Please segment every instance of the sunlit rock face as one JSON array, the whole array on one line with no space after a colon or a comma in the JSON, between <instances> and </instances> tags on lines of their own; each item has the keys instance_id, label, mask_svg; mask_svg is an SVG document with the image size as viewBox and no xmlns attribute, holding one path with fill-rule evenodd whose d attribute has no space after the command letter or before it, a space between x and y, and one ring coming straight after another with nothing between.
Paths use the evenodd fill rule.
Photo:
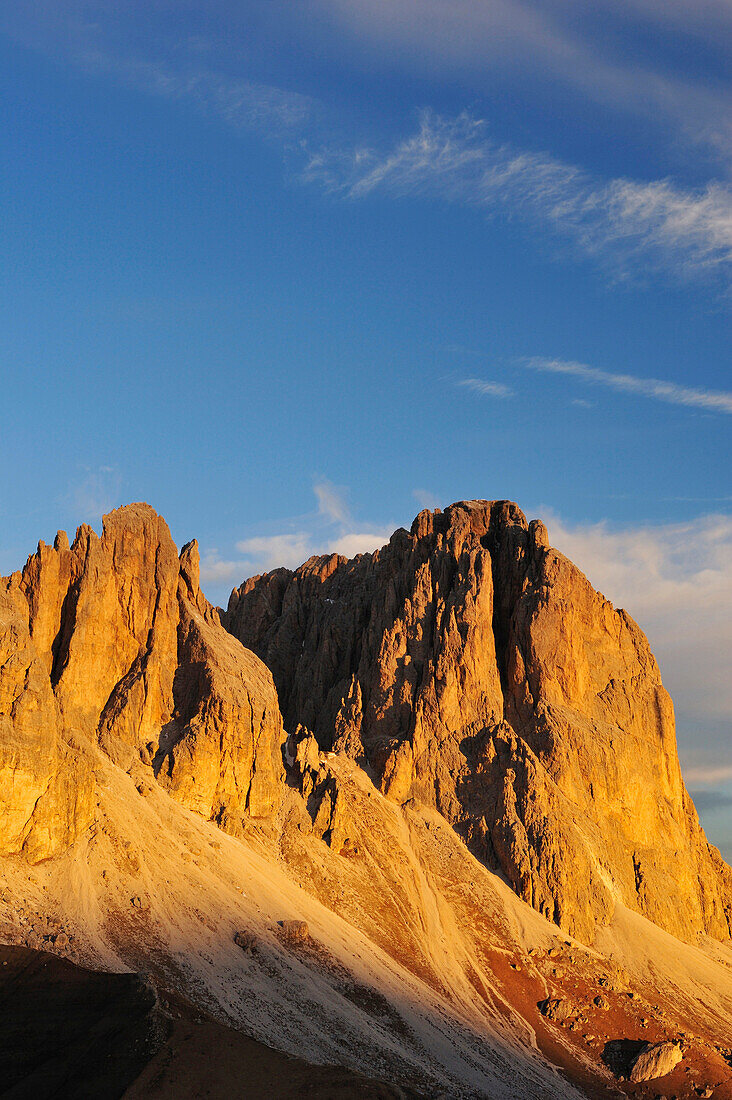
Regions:
<instances>
[{"instance_id":1,"label":"sunlit rock face","mask_svg":"<svg viewBox=\"0 0 732 1100\"><path fill-rule=\"evenodd\" d=\"M244 815L268 816L280 805L282 722L272 678L265 666L221 627L217 613L200 593L196 544L188 544L179 557L165 522L148 506L137 503L106 515L101 538L89 526L80 527L72 546L62 531L51 548L41 543L22 571L0 583L0 852L23 852L34 861L62 852L91 822L95 805L92 760L97 745L125 770L142 760L181 803L235 831Z\"/></svg>"},{"instance_id":2,"label":"sunlit rock face","mask_svg":"<svg viewBox=\"0 0 732 1100\"><path fill-rule=\"evenodd\" d=\"M511 502L473 501L418 515L409 532L400 528L382 550L349 561L336 555L311 559L294 572L282 569L248 581L232 593L224 625L272 669L288 731L301 726L313 731L321 747L345 751L370 770L384 792L400 803L412 797L435 806L464 836L474 852L503 871L521 897L570 932L586 940L611 919L617 898L683 939L704 932L723 939L731 933L732 872L706 840L681 776L676 749L673 708L644 634L626 612L614 609L573 564L549 546L545 525L527 520Z\"/></svg>"},{"instance_id":3,"label":"sunlit rock face","mask_svg":"<svg viewBox=\"0 0 732 1100\"><path fill-rule=\"evenodd\" d=\"M46 666L31 640L28 618L28 606L16 574L10 581L0 581L0 854L9 855L23 851L33 861L43 859L67 848L92 821L94 804L92 771L87 758L72 737L65 737L61 718Z\"/></svg>"}]
</instances>

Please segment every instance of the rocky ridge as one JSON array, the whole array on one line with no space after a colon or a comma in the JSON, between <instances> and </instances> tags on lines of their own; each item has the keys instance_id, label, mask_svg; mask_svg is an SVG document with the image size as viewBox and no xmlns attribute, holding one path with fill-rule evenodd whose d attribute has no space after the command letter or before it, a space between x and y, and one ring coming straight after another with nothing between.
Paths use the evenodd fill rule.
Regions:
<instances>
[{"instance_id":1,"label":"rocky ridge","mask_svg":"<svg viewBox=\"0 0 732 1100\"><path fill-rule=\"evenodd\" d=\"M101 538L87 524L79 528L73 543L60 531L52 547L41 543L22 571L0 582L0 854L24 853L33 862L66 850L93 823L95 808L94 749L99 748L125 770L141 760L178 801L233 831L245 816L266 817L278 809L283 771L280 748L283 732L276 692L268 669L221 627L218 614L200 592L197 544L187 543L179 556L165 522L147 505L131 505L105 516Z\"/></svg>"},{"instance_id":2,"label":"rocky ridge","mask_svg":"<svg viewBox=\"0 0 732 1100\"><path fill-rule=\"evenodd\" d=\"M382 550L349 561L336 555L312 558L294 572L283 568L250 580L232 592L223 624L272 669L287 729L302 742L302 731L312 731L319 747L346 753L373 774L382 792L401 804L413 798L439 809L487 864L499 867L522 898L575 936L590 943L596 927L610 922L617 899L679 937L690 939L701 933L728 939L732 917L732 873L705 837L681 776L676 749L673 708L644 634L626 611L614 609L571 562L550 547L543 523L527 521L515 503L473 501L418 515L409 532L400 528ZM331 806L335 791L323 792Z\"/></svg>"},{"instance_id":3,"label":"rocky ridge","mask_svg":"<svg viewBox=\"0 0 732 1100\"><path fill-rule=\"evenodd\" d=\"M63 534L0 585L0 830L4 881L0 899L0 941L60 954L88 967L144 972L160 995L184 996L221 1022L308 1061L337 1063L430 1096L457 1098L606 1096L613 1077L625 1093L648 1100L658 1094L628 1080L627 1054L671 1044L684 1054L663 1083L686 1100L710 1086L719 1100L732 1098L732 966L729 946L703 938L686 946L638 914L644 874L650 900L699 919L703 892L724 906L725 887L680 785L670 709L644 638L629 618L613 610L512 505L474 502L418 517L412 532L398 531L383 552L350 562L331 557L249 582L225 619L232 630L248 602L251 628L267 641L290 736L286 741L273 678L263 661L227 631L200 591L195 543L177 553L163 520L142 504L106 516L101 537L82 527L71 547ZM657 831L645 838L663 873L650 877L635 827L621 817L632 808ZM533 910L490 867L526 862L533 895L512 879ZM697 858L699 879L686 910L666 875L691 872ZM583 859L599 876L611 900L604 911L587 888ZM648 816L630 750L662 803ZM620 887L630 837L635 845L629 910ZM558 917L579 939L566 938L555 925L554 893L568 901ZM592 736L601 747L618 744L617 759L592 760ZM623 1069L608 1060L617 1036L622 1036ZM570 896L574 860L578 897Z\"/></svg>"}]
</instances>

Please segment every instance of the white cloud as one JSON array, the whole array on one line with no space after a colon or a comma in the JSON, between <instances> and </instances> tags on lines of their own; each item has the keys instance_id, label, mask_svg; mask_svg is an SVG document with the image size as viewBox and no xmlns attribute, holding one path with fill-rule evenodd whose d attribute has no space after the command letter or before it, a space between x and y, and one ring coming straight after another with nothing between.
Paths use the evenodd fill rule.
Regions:
<instances>
[{"instance_id":1,"label":"white cloud","mask_svg":"<svg viewBox=\"0 0 732 1100\"><path fill-rule=\"evenodd\" d=\"M313 532L302 532L249 538L236 543L237 550L245 556L244 561L235 563L239 568L239 580L255 572L268 572L280 567L294 569L315 555L338 554L348 558L375 550L388 541L392 531L381 530L345 531L333 538Z\"/></svg>"},{"instance_id":2,"label":"white cloud","mask_svg":"<svg viewBox=\"0 0 732 1100\"><path fill-rule=\"evenodd\" d=\"M732 8L726 0L704 0L690 5L686 0L600 0L588 5L567 4L565 0L390 0L314 0L329 19L363 51L370 49L373 64L386 63L433 76L455 75L477 87L484 86L486 71L519 81L547 78L554 85L572 86L577 93L620 111L670 125L692 142L705 142L728 157L732 144L729 82L705 76L706 66L684 67L684 58L715 58L721 72L732 41ZM673 42L673 52L663 49Z\"/></svg>"},{"instance_id":3,"label":"white cloud","mask_svg":"<svg viewBox=\"0 0 732 1100\"><path fill-rule=\"evenodd\" d=\"M379 531L349 532L344 534L333 540L328 544L326 552L339 554L351 559L359 554L370 553L387 543L392 532L384 529Z\"/></svg>"},{"instance_id":4,"label":"white cloud","mask_svg":"<svg viewBox=\"0 0 732 1100\"><path fill-rule=\"evenodd\" d=\"M366 147L325 149L308 156L301 176L356 199L378 190L395 195L430 195L492 211L500 209L558 230L594 256L612 258L613 269L623 275L639 272L639 261L683 275L728 264L732 258L732 194L728 185L714 181L693 191L666 180L596 179L581 169L540 152L525 151L488 140L482 123L466 114L450 119L425 113L419 132L386 151ZM684 115L687 130L730 152L732 140L732 93L722 81L705 85L640 64L640 53L630 66L622 56L616 64L606 62L614 40L645 46L652 26L661 35L675 31L718 50L732 30L732 9L725 3L707 0L690 14L676 1L668 7L653 0L598 0L598 15L568 7L563 0L542 4L528 0L418 0L332 0L312 0L321 17L315 39L325 51L338 49L349 32L361 54L371 40L394 45L402 62L421 47L433 61L447 53L462 72L468 56L484 71L487 57L530 65L533 75L542 57L554 79L569 79L624 108ZM240 77L245 42L254 50L257 29L277 41L286 25L292 35L306 27L280 0L268 0L268 14L256 28L228 12L225 23L213 12L204 33L177 31L176 41L162 31L141 37L133 19L112 19L98 0L90 0L75 13L58 13L48 4L42 20L10 15L11 34L70 56L74 63L155 96L189 102L197 111L273 139L287 154L305 146L306 131L326 125L325 106L306 94Z\"/></svg>"},{"instance_id":5,"label":"white cloud","mask_svg":"<svg viewBox=\"0 0 732 1100\"><path fill-rule=\"evenodd\" d=\"M432 511L440 507L440 500L435 494L425 489L418 488L413 491L412 495L419 505L421 509L428 509Z\"/></svg>"},{"instance_id":6,"label":"white cloud","mask_svg":"<svg viewBox=\"0 0 732 1100\"><path fill-rule=\"evenodd\" d=\"M309 97L274 86L241 79L185 62L177 68L166 62L126 56L115 56L99 49L87 48L78 53L76 61L89 71L101 72L143 92L168 99L189 101L202 113L219 118L230 125L270 133L273 127L290 129L302 126L311 114L314 102Z\"/></svg>"},{"instance_id":7,"label":"white cloud","mask_svg":"<svg viewBox=\"0 0 732 1100\"><path fill-rule=\"evenodd\" d=\"M732 415L732 392L718 391L683 386L662 380L626 374L617 374L576 362L534 357L523 361L522 365L541 372L556 373L571 376L589 384L603 386L623 392L635 394L673 404L706 409Z\"/></svg>"},{"instance_id":8,"label":"white cloud","mask_svg":"<svg viewBox=\"0 0 732 1100\"><path fill-rule=\"evenodd\" d=\"M507 398L513 396L514 392L511 388L502 383L474 378L459 380L459 385L468 388L481 395L502 398Z\"/></svg>"},{"instance_id":9,"label":"white cloud","mask_svg":"<svg viewBox=\"0 0 732 1100\"><path fill-rule=\"evenodd\" d=\"M698 766L688 768L685 773L685 780L692 786L712 786L732 780L732 766L722 765L717 766Z\"/></svg>"},{"instance_id":10,"label":"white cloud","mask_svg":"<svg viewBox=\"0 0 732 1100\"><path fill-rule=\"evenodd\" d=\"M346 489L334 486L329 480L321 479L314 484L313 490L317 503L317 511L309 516L300 517L298 530L252 537L236 542L236 550L245 557L240 564L239 580L254 573L270 571L279 567L296 568L314 555L337 554L350 558L362 553L371 552L386 543L391 535L392 529L363 526L353 519L345 503Z\"/></svg>"},{"instance_id":11,"label":"white cloud","mask_svg":"<svg viewBox=\"0 0 732 1100\"><path fill-rule=\"evenodd\" d=\"M501 209L570 237L587 253L610 260L619 275L638 270L640 260L649 268L665 267L679 275L722 267L732 262L732 190L716 181L697 191L684 190L665 180L642 182L624 179L601 182L579 168L542 153L528 152L494 142L487 136L485 123L465 113L451 119L423 111L418 131L386 153L364 146L347 151L326 149L310 156L303 179L319 183L328 190L356 200L380 191L395 196L426 196L491 212Z\"/></svg>"},{"instance_id":12,"label":"white cloud","mask_svg":"<svg viewBox=\"0 0 732 1100\"><path fill-rule=\"evenodd\" d=\"M280 567L296 568L314 554L312 537L309 533L301 532L248 538L237 542L236 549L245 556L244 568L256 567L257 571L268 571Z\"/></svg>"},{"instance_id":13,"label":"white cloud","mask_svg":"<svg viewBox=\"0 0 732 1100\"><path fill-rule=\"evenodd\" d=\"M314 491L318 504L318 512L331 522L350 523L350 515L346 504L344 491L336 487L326 480L314 485Z\"/></svg>"},{"instance_id":14,"label":"white cloud","mask_svg":"<svg viewBox=\"0 0 732 1100\"><path fill-rule=\"evenodd\" d=\"M679 714L679 728L687 760L700 767L732 769L729 729L732 724L732 679L729 662L732 645L732 515L709 515L684 524L631 527L617 530L604 523L593 525L571 525L542 509L548 524L551 542L585 572L592 584L617 606L625 607L646 633Z\"/></svg>"},{"instance_id":15,"label":"white cloud","mask_svg":"<svg viewBox=\"0 0 732 1100\"><path fill-rule=\"evenodd\" d=\"M71 486L68 496L69 502L75 512L85 521L96 522L105 514L120 504L120 495L122 484L122 479L119 469L114 466L103 465L93 469L87 468L82 479Z\"/></svg>"},{"instance_id":16,"label":"white cloud","mask_svg":"<svg viewBox=\"0 0 732 1100\"><path fill-rule=\"evenodd\" d=\"M202 554L200 562L200 577L202 583L215 585L226 583L232 583L241 579L246 568L246 562L238 560L224 560L220 558L217 550L212 550Z\"/></svg>"},{"instance_id":17,"label":"white cloud","mask_svg":"<svg viewBox=\"0 0 732 1100\"><path fill-rule=\"evenodd\" d=\"M569 4L564 0L311 0L306 4L293 4L291 0L252 0L239 6L217 0L197 8L170 0L156 0L154 20L141 0L115 5L106 0L37 0L31 5L7 4L0 8L0 28L25 43L77 57L98 50L119 58L135 49L175 62L209 59L213 70L235 70L252 58L302 55L330 66L335 64L378 75L380 67L439 80L458 78L475 96L494 91L497 73L504 88L532 89L537 98L558 87L563 97L567 89L620 111L664 123L697 143L701 139L729 154L732 131L729 84L724 75L732 34L732 9L726 0L597 0L592 4Z\"/></svg>"}]
</instances>

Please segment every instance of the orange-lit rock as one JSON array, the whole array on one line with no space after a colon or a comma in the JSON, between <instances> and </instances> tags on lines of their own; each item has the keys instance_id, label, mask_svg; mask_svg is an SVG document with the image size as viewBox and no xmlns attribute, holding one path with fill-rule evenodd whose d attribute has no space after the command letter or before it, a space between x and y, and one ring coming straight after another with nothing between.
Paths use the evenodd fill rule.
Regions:
<instances>
[{"instance_id":1,"label":"orange-lit rock","mask_svg":"<svg viewBox=\"0 0 732 1100\"><path fill-rule=\"evenodd\" d=\"M179 558L165 522L148 506L137 503L106 515L101 538L89 526L80 527L72 546L60 532L53 548L41 544L21 573L1 583L0 612L0 850L9 853L23 851L33 860L55 854L71 844L93 818L92 758L95 744L126 770L141 758L180 802L231 829L238 829L243 815L268 816L278 808L280 795L282 724L272 677L262 663L221 627L217 613L199 591L197 546L187 545Z\"/></svg>"},{"instance_id":2,"label":"orange-lit rock","mask_svg":"<svg viewBox=\"0 0 732 1100\"><path fill-rule=\"evenodd\" d=\"M10 580L0 581L0 854L7 855L23 852L33 861L50 857L67 848L91 822L93 814L93 780L88 760L64 733L57 702L52 689L46 665L37 653L30 636L27 604L16 573Z\"/></svg>"},{"instance_id":3,"label":"orange-lit rock","mask_svg":"<svg viewBox=\"0 0 732 1100\"><path fill-rule=\"evenodd\" d=\"M681 777L676 750L673 710L645 636L626 612L615 610L570 561L549 547L545 525L526 521L516 504L475 500L417 516L410 532L400 529L382 550L349 561L336 555L312 559L294 573L283 569L249 581L233 592L224 624L273 670L287 729L307 726L323 748L342 750L372 768L384 792L399 802L413 797L439 808L483 859L501 868L520 895L563 927L585 940L612 917L616 896L669 931L688 939L703 931L722 939L730 936L732 872L706 840Z\"/></svg>"}]
</instances>

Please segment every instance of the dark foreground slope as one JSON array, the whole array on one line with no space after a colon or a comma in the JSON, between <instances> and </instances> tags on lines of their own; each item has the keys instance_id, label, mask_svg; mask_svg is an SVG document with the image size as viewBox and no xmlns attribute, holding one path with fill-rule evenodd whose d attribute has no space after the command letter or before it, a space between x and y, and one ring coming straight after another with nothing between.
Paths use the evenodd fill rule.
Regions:
<instances>
[{"instance_id":1,"label":"dark foreground slope","mask_svg":"<svg viewBox=\"0 0 732 1100\"><path fill-rule=\"evenodd\" d=\"M152 982L133 973L92 972L48 953L0 945L0 1002L3 1007L3 1025L0 1034L0 1094L10 1100L147 1100L193 1100L238 1097L244 1100L292 1100L300 1096L329 1100L416 1100L419 1094L367 1078L341 1067L312 1065L279 1052L215 1021L178 995L157 991Z\"/></svg>"},{"instance_id":2,"label":"dark foreground slope","mask_svg":"<svg viewBox=\"0 0 732 1100\"><path fill-rule=\"evenodd\" d=\"M0 1030L0 1089L7 1100L48 1100L65 1097L94 1099L120 1097L165 1040L165 1028L154 987L134 973L115 974L85 970L53 954L17 947L0 946L0 1003L2 1007L2 1026Z\"/></svg>"}]
</instances>

